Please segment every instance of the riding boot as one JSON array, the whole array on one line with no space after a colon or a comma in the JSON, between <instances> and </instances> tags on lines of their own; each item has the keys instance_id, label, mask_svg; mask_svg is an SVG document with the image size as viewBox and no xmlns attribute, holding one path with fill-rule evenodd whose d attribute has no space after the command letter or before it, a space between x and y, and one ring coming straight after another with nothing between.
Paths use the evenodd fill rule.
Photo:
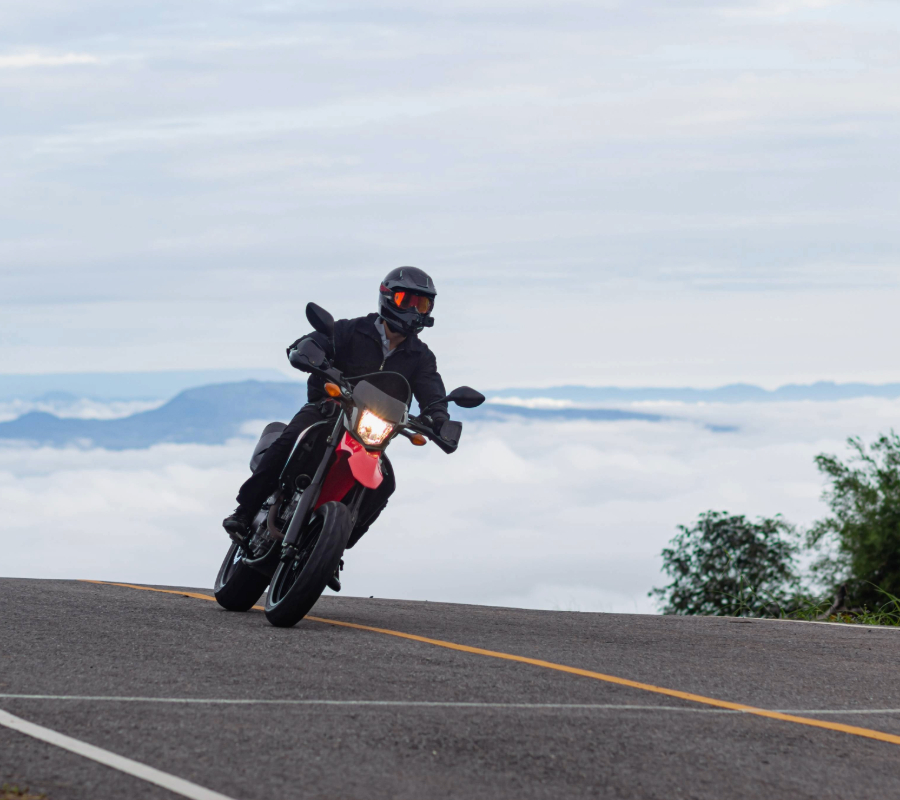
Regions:
<instances>
[{"instance_id":1,"label":"riding boot","mask_svg":"<svg viewBox=\"0 0 900 800\"><path fill-rule=\"evenodd\" d=\"M241 546L245 545L249 538L250 534L250 528L254 514L244 507L239 505L234 512L223 520L223 527L235 543Z\"/></svg>"}]
</instances>

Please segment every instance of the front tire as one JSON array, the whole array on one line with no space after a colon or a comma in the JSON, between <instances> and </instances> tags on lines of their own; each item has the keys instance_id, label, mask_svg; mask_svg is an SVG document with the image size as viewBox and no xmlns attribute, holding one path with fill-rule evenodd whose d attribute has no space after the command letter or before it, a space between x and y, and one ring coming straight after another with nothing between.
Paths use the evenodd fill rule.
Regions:
<instances>
[{"instance_id":1,"label":"front tire","mask_svg":"<svg viewBox=\"0 0 900 800\"><path fill-rule=\"evenodd\" d=\"M299 554L292 562L280 563L272 579L266 601L265 614L270 623L278 627L289 627L294 625L306 615L317 601L326 587L328 581L338 567L352 529L350 512L346 506L339 502L330 502L322 505L310 519L298 545Z\"/></svg>"},{"instance_id":2,"label":"front tire","mask_svg":"<svg viewBox=\"0 0 900 800\"><path fill-rule=\"evenodd\" d=\"M215 597L220 606L230 611L245 612L251 609L261 596L269 582L268 577L251 568L244 563L244 553L235 542L230 548L220 568L215 585Z\"/></svg>"}]
</instances>

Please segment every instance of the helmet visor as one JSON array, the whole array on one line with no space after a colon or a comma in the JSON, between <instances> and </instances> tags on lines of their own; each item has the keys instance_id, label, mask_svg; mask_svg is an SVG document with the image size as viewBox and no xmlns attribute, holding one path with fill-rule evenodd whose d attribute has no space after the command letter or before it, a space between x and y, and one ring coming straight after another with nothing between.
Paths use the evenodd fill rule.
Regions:
<instances>
[{"instance_id":1,"label":"helmet visor","mask_svg":"<svg viewBox=\"0 0 900 800\"><path fill-rule=\"evenodd\" d=\"M396 291L393 296L393 302L399 309L404 310L414 308L418 313L423 315L427 314L432 310L434 302L433 298L423 295L414 294L407 291Z\"/></svg>"}]
</instances>

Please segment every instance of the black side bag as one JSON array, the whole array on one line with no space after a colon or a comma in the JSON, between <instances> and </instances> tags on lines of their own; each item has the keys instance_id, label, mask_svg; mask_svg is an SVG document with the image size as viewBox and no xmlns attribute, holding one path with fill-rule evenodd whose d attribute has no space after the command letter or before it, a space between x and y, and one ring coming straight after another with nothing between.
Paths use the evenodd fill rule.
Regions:
<instances>
[{"instance_id":1,"label":"black side bag","mask_svg":"<svg viewBox=\"0 0 900 800\"><path fill-rule=\"evenodd\" d=\"M268 449L280 436L287 426L287 423L277 422L272 422L265 427L251 457L250 464L251 471L255 473L261 461L263 456Z\"/></svg>"}]
</instances>

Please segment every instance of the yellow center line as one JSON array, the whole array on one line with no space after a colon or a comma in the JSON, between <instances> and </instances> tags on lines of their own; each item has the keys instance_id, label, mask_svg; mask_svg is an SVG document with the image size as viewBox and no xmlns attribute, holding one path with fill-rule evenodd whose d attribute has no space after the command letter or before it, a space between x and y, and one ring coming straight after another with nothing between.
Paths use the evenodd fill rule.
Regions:
<instances>
[{"instance_id":1,"label":"yellow center line","mask_svg":"<svg viewBox=\"0 0 900 800\"><path fill-rule=\"evenodd\" d=\"M457 651L526 664L640 690L719 708L745 712L752 715L835 731L899 745L900 736L871 729L783 713L644 683L601 673L542 660L444 641L402 632L353 623L306 615L305 620L392 636ZM185 596L204 600L215 601L214 597L206 594L176 590L167 590L138 585L100 581L84 581L90 583ZM264 610L263 606L252 606L257 610Z\"/></svg>"}]
</instances>

